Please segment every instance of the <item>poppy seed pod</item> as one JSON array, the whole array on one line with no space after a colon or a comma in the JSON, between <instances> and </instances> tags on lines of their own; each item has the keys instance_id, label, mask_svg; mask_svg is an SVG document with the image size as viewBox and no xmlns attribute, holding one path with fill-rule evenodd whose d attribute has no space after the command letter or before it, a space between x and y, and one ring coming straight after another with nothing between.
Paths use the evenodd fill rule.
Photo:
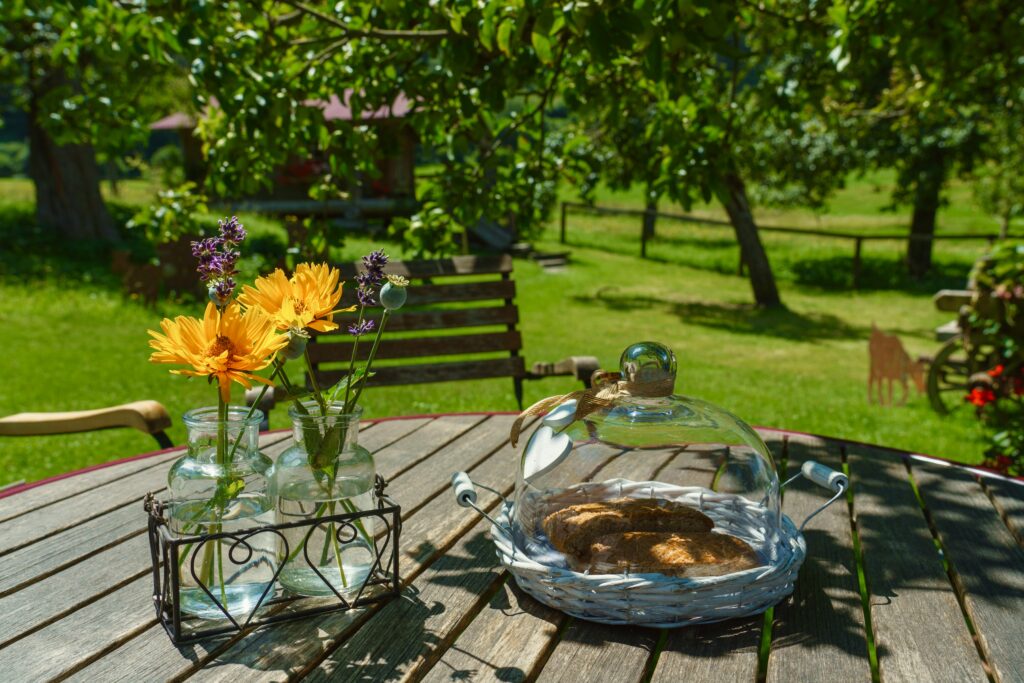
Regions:
<instances>
[{"instance_id":1,"label":"poppy seed pod","mask_svg":"<svg viewBox=\"0 0 1024 683\"><path fill-rule=\"evenodd\" d=\"M280 355L287 360L295 360L303 355L309 340L309 337L303 330L292 329L288 331L289 341L287 345L281 350Z\"/></svg>"},{"instance_id":2,"label":"poppy seed pod","mask_svg":"<svg viewBox=\"0 0 1024 683\"><path fill-rule=\"evenodd\" d=\"M407 299L407 291L405 287L397 286L390 282L386 282L381 289L379 296L381 305L390 310L396 310L402 307L405 303Z\"/></svg>"}]
</instances>

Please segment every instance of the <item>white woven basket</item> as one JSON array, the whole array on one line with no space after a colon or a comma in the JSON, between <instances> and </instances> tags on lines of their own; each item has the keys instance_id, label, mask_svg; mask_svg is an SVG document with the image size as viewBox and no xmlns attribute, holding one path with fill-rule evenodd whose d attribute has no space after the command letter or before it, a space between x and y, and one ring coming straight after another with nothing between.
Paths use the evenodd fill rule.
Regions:
<instances>
[{"instance_id":1,"label":"white woven basket","mask_svg":"<svg viewBox=\"0 0 1024 683\"><path fill-rule=\"evenodd\" d=\"M716 530L738 537L751 545L766 563L762 566L721 576L703 577L675 577L658 574L591 574L576 572L567 568L542 564L532 559L514 542L511 524L513 503L505 500L491 526L498 557L522 589L543 603L580 619L609 624L630 624L654 627L677 627L718 621L761 613L791 593L800 567L806 555L805 539L790 519L783 514L780 527L768 522L764 508L736 495L714 492L701 487L679 487L658 482L616 479L598 483L580 484L544 499L553 508L588 501L626 497L647 499L653 497L682 503L700 510L714 521Z\"/></svg>"}]
</instances>

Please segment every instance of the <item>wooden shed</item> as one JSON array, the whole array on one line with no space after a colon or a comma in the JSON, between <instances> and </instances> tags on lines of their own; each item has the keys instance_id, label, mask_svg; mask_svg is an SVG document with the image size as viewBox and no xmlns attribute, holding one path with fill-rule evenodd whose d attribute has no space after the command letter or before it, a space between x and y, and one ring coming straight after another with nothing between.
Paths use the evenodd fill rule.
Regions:
<instances>
[{"instance_id":1,"label":"wooden shed","mask_svg":"<svg viewBox=\"0 0 1024 683\"><path fill-rule=\"evenodd\" d=\"M281 166L276 173L271 191L253 196L220 198L237 210L249 210L275 214L340 216L353 220L372 218L388 219L393 216L412 214L416 207L415 186L415 161L416 137L412 128L403 120L411 111L412 103L401 93L392 105L354 115L350 104L352 91L348 90L340 97L334 94L327 100L306 100L304 106L320 108L328 125L341 126L353 121L378 127L380 138L386 142L376 163L378 175L364 179L352 187L344 188L350 196L348 200L323 202L310 200L308 191L312 184L327 171L327 150L308 158L296 158ZM190 180L201 182L206 172L200 142L195 135L196 120L187 113L177 112L151 124L150 130L175 130L180 136L185 162L185 175ZM211 100L211 106L218 106L216 100Z\"/></svg>"}]
</instances>

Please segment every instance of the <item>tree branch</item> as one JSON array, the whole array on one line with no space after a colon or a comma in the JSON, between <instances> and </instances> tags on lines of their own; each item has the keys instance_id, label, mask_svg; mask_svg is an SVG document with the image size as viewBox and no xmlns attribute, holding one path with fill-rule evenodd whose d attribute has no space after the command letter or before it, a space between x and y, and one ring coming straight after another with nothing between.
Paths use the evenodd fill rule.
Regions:
<instances>
[{"instance_id":1,"label":"tree branch","mask_svg":"<svg viewBox=\"0 0 1024 683\"><path fill-rule=\"evenodd\" d=\"M323 22L328 23L340 29L350 38L404 39L421 40L436 40L448 37L451 33L446 29L430 30L408 30L370 29L354 29L344 22L296 0L282 0L282 2L306 14L314 17Z\"/></svg>"}]
</instances>

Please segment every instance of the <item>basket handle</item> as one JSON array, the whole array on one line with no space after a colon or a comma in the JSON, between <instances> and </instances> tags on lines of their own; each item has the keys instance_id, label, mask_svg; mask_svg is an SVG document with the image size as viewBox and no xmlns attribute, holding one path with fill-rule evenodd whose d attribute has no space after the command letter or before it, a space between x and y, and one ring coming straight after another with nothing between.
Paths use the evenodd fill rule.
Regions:
<instances>
[{"instance_id":1,"label":"basket handle","mask_svg":"<svg viewBox=\"0 0 1024 683\"><path fill-rule=\"evenodd\" d=\"M848 477L843 473L811 460L803 462L799 472L782 484L783 488L802 476L821 487L831 491L835 494L826 502L805 518L799 529L801 533L809 521L844 495L849 486Z\"/></svg>"},{"instance_id":2,"label":"basket handle","mask_svg":"<svg viewBox=\"0 0 1024 683\"><path fill-rule=\"evenodd\" d=\"M495 494L504 502L507 502L502 492L485 485L474 483L465 471L459 471L452 474L451 483L457 503L461 506L471 508L489 521L496 527L500 526L489 514L477 505L477 494L474 486L478 486Z\"/></svg>"}]
</instances>

